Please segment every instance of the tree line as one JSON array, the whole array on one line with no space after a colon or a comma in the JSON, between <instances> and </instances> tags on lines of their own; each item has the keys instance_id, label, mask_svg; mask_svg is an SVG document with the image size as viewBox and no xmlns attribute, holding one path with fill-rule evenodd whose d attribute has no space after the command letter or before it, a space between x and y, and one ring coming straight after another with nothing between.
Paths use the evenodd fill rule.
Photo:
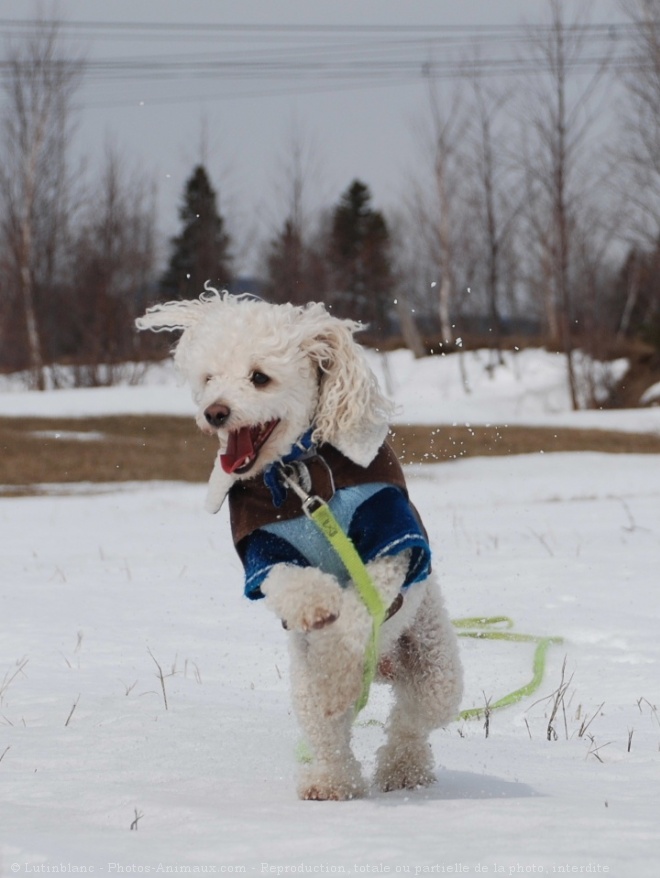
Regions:
<instances>
[{"instance_id":1,"label":"tree line","mask_svg":"<svg viewBox=\"0 0 660 878\"><path fill-rule=\"evenodd\" d=\"M332 205L311 212L306 206L309 175L300 139L290 145L285 176L286 208L279 225L261 245L257 290L270 301L325 301L335 314L364 320L373 344L401 337L418 355L450 350L471 340L489 344L497 357L511 332L530 336L566 354L573 405L581 405L578 349L602 359L634 343L660 357L660 0L620 0L633 36L629 59L615 68L606 49L595 62L590 53L587 6L570 19L563 0L546 0L546 21L528 27L522 49L536 73L522 82L510 77L490 81L481 76L478 52L461 60L461 76L449 82L435 75L432 60L424 69L428 101L416 138L419 156L395 212L376 208L367 180L350 180ZM154 189L110 147L92 184L73 166L72 100L84 77L85 64L62 50L56 21L37 23L28 41L6 49L2 82L5 94L0 151L0 369L25 371L34 387L71 378L82 385L112 382L128 363L153 355L157 342L131 332L133 316L155 299L196 296L205 284L239 291L235 255L241 242L218 207L218 193L204 162L193 168L181 196L178 233L169 243L165 268L159 266Z\"/></svg>"}]
</instances>

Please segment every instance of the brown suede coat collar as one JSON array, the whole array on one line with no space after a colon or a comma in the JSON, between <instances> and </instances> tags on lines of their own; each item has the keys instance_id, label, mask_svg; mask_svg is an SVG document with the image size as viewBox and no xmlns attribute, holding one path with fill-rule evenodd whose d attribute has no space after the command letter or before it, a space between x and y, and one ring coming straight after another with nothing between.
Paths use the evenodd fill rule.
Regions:
<instances>
[{"instance_id":1,"label":"brown suede coat collar","mask_svg":"<svg viewBox=\"0 0 660 878\"><path fill-rule=\"evenodd\" d=\"M370 466L363 467L355 463L328 444L321 445L315 455L304 460L312 481L310 494L319 496L327 502L337 489L369 483L381 482L397 486L407 493L404 475L396 455L388 444L384 442ZM261 474L251 479L235 482L228 493L231 528L235 545L255 530L278 521L284 521L299 517L302 513L300 499L290 489L287 493L286 500L279 508L274 506L270 490L264 483Z\"/></svg>"}]
</instances>

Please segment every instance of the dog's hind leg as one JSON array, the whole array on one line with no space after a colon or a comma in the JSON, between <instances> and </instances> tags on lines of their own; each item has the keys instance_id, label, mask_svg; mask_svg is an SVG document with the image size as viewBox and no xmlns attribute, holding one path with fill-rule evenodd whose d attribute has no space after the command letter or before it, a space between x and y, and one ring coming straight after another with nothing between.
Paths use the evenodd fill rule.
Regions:
<instances>
[{"instance_id":1,"label":"dog's hind leg","mask_svg":"<svg viewBox=\"0 0 660 878\"><path fill-rule=\"evenodd\" d=\"M379 749L375 780L377 785L385 791L429 785L435 781L433 757L428 738L433 729L445 726L456 719L462 694L462 673L455 631L447 614L435 583L430 581L413 625L402 634L390 658L391 678L395 701L387 726L387 742Z\"/></svg>"}]
</instances>

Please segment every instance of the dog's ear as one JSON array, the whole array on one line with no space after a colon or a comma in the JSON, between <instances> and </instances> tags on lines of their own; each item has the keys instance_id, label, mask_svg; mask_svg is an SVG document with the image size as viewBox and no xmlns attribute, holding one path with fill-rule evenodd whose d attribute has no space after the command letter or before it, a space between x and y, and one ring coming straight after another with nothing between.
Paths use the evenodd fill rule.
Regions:
<instances>
[{"instance_id":1,"label":"dog's ear","mask_svg":"<svg viewBox=\"0 0 660 878\"><path fill-rule=\"evenodd\" d=\"M220 456L216 455L213 468L209 480L205 504L205 508L207 512L214 514L218 512L222 506L231 487L236 480L236 476L225 472L222 468L220 461Z\"/></svg>"},{"instance_id":2,"label":"dog's ear","mask_svg":"<svg viewBox=\"0 0 660 878\"><path fill-rule=\"evenodd\" d=\"M195 333L195 328L205 322L210 314L217 314L233 303L235 298L225 292L221 292L211 287L207 281L204 291L199 298L191 300L177 300L158 304L148 309L144 315L134 321L139 330L149 329L156 332L169 331L183 331L172 352L177 366L184 375L188 375L187 363L192 346L192 338Z\"/></svg>"},{"instance_id":3,"label":"dog's ear","mask_svg":"<svg viewBox=\"0 0 660 878\"><path fill-rule=\"evenodd\" d=\"M315 420L315 439L320 442L328 442L354 462L365 467L371 463L387 435L389 419L393 410L392 404L382 394L362 349L352 337L363 326L353 320L341 320L328 314L323 305L312 305L305 309L304 316L309 321L311 330L304 343L307 353L320 370L320 394Z\"/></svg>"},{"instance_id":4,"label":"dog's ear","mask_svg":"<svg viewBox=\"0 0 660 878\"><path fill-rule=\"evenodd\" d=\"M172 301L156 305L148 309L144 315L135 321L136 327L140 330L150 329L156 332L165 331L185 330L197 324L203 315L202 309L205 304L205 299L196 299L183 301Z\"/></svg>"}]
</instances>

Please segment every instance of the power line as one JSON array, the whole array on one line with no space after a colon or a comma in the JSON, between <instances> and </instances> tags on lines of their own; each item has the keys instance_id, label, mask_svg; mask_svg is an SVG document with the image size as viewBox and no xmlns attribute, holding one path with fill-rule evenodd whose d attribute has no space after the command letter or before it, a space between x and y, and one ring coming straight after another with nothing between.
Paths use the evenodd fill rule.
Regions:
<instances>
[{"instance_id":1,"label":"power line","mask_svg":"<svg viewBox=\"0 0 660 878\"><path fill-rule=\"evenodd\" d=\"M0 27L16 27L34 30L40 27L56 27L63 31L70 29L76 31L104 30L162 32L180 32L184 30L206 33L211 30L232 33L238 31L257 33L265 32L272 33L361 33L444 32L448 33L463 32L491 32L495 33L528 32L528 26L519 24L481 24L459 25L425 23L415 24L378 24L276 23L162 22L86 21L82 20L12 19L0 19ZM606 31L632 29L635 25L619 22L600 22L581 25L580 29L585 32L602 30ZM557 28L553 24L533 24L532 29L551 31ZM565 29L570 30L572 25L566 25Z\"/></svg>"},{"instance_id":2,"label":"power line","mask_svg":"<svg viewBox=\"0 0 660 878\"><path fill-rule=\"evenodd\" d=\"M142 52L91 58L84 63L87 81L93 87L123 83L180 86L203 82L217 90L204 96L159 95L147 98L150 103L176 103L182 100L266 96L400 85L431 79L472 77L536 75L548 70L547 62L518 52L519 43L529 40L529 30L519 25L364 25L169 23L157 22L37 22L25 19L0 19L0 28L10 31L14 39L33 37L40 27L56 27L62 36L121 39L124 50L126 35L141 41L166 39L173 44L198 43L213 38L214 50L147 55ZM633 24L589 23L579 30L587 52L567 63L567 70L577 75L599 70L607 61L614 70L630 70L639 64L632 50L631 36L636 32ZM89 106L115 106L137 104L134 96L84 102ZM0 60L0 81L12 74L8 62ZM277 39L266 48L254 42L260 38ZM239 35L247 44L238 48L236 42ZM544 29L542 25L533 27L535 34Z\"/></svg>"}]
</instances>

